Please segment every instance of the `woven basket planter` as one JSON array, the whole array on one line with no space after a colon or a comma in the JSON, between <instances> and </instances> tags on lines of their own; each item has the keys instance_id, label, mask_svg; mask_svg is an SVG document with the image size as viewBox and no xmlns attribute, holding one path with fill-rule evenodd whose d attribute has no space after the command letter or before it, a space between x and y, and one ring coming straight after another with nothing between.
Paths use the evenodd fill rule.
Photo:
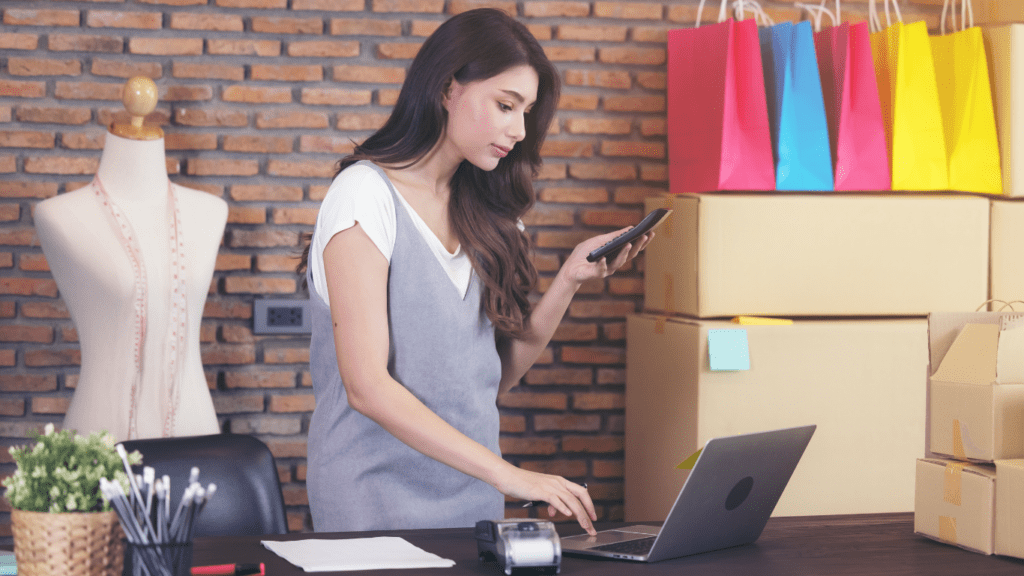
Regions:
<instances>
[{"instance_id":1,"label":"woven basket planter","mask_svg":"<svg viewBox=\"0 0 1024 576\"><path fill-rule=\"evenodd\" d=\"M81 575L86 576L122 576L124 561L124 536L115 512L86 512L54 513L32 512L13 509L11 513L14 548L19 576Z\"/></svg>"}]
</instances>

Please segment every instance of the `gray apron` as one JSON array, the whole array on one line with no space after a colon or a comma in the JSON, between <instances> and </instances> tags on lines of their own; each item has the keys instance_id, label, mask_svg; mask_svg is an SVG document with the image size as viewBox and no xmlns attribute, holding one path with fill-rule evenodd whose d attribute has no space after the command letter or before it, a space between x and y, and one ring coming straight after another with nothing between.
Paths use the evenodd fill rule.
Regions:
<instances>
[{"instance_id":1,"label":"gray apron","mask_svg":"<svg viewBox=\"0 0 1024 576\"><path fill-rule=\"evenodd\" d=\"M473 526L477 520L504 518L504 497L494 487L419 453L349 406L338 368L329 307L318 296L312 279L308 281L313 309L310 366L316 404L308 429L307 488L314 529L321 532L461 527ZM496 403L501 371L494 330L481 305L482 286L475 272L464 300L417 229L383 170L364 160L386 180L393 195L398 226L388 276L388 318L390 337L388 372L437 415L469 437L499 455L499 416Z\"/></svg>"}]
</instances>

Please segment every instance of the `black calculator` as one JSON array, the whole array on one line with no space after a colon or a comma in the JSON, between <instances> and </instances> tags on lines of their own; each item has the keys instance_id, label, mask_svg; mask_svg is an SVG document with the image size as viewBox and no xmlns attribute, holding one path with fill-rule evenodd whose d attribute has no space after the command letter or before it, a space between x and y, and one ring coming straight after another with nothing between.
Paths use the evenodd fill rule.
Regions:
<instances>
[{"instance_id":1,"label":"black calculator","mask_svg":"<svg viewBox=\"0 0 1024 576\"><path fill-rule=\"evenodd\" d=\"M623 246L632 242L638 238L651 231L665 220L672 211L667 209L659 208L647 214L641 222L624 233L591 252L586 259L590 262L595 262L604 257L611 259L615 257Z\"/></svg>"}]
</instances>

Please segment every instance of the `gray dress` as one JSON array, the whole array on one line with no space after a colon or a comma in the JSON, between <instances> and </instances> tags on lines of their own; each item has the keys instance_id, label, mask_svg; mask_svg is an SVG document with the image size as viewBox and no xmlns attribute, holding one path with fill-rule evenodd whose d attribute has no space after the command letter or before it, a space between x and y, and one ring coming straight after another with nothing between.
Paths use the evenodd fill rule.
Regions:
<instances>
[{"instance_id":1,"label":"gray dress","mask_svg":"<svg viewBox=\"0 0 1024 576\"><path fill-rule=\"evenodd\" d=\"M308 430L307 489L315 531L352 531L456 527L471 527L477 520L503 518L504 498L494 487L419 453L349 406L338 368L329 307L316 294L313 280L309 281L313 307L310 367L316 403ZM387 181L395 202L397 229L388 277L389 373L431 410L461 432L499 455L499 416L496 403L501 371L493 326L481 307L482 285L474 272L467 294L462 298L412 221L382 169L368 162L361 163L372 167Z\"/></svg>"}]
</instances>

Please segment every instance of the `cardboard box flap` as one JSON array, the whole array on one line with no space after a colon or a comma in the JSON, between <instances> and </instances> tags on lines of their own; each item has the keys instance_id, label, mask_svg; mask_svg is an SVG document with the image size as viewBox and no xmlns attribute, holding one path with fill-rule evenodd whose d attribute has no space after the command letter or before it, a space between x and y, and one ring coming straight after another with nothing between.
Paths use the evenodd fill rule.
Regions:
<instances>
[{"instance_id":1,"label":"cardboard box flap","mask_svg":"<svg viewBox=\"0 0 1024 576\"><path fill-rule=\"evenodd\" d=\"M946 468L951 464L956 466L961 473L967 473L985 478L994 479L997 475L997 469L990 465L972 464L954 461L948 459L932 458L920 458L919 460L926 463Z\"/></svg>"},{"instance_id":2,"label":"cardboard box flap","mask_svg":"<svg viewBox=\"0 0 1024 576\"><path fill-rule=\"evenodd\" d=\"M1001 319L997 355L996 382L1000 384L1011 383L1024 383L1024 315L1005 316Z\"/></svg>"},{"instance_id":3,"label":"cardboard box flap","mask_svg":"<svg viewBox=\"0 0 1024 576\"><path fill-rule=\"evenodd\" d=\"M971 324L965 325L948 350L933 378L938 381L967 384L989 385L996 381L996 369L1000 327L994 324Z\"/></svg>"},{"instance_id":4,"label":"cardboard box flap","mask_svg":"<svg viewBox=\"0 0 1024 576\"><path fill-rule=\"evenodd\" d=\"M962 329L967 324L990 324L999 325L1003 315L996 312L943 312L928 314L930 375L935 375L945 356Z\"/></svg>"}]
</instances>

